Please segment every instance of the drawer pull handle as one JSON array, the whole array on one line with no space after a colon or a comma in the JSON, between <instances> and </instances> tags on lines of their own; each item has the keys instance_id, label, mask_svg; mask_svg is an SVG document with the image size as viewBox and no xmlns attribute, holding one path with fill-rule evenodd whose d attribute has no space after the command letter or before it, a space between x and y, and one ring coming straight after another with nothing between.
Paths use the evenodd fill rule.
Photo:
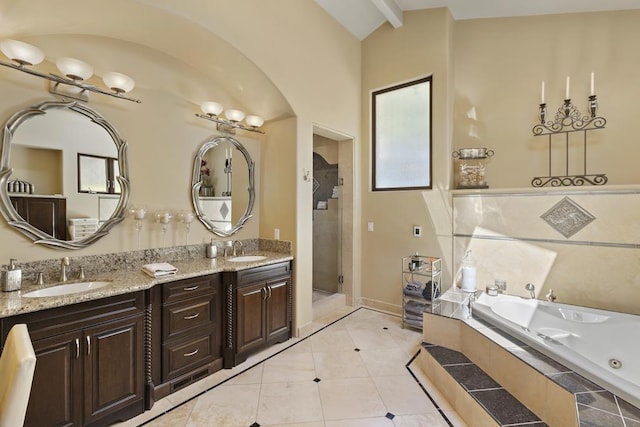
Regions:
<instances>
[{"instance_id":1,"label":"drawer pull handle","mask_svg":"<svg viewBox=\"0 0 640 427\"><path fill-rule=\"evenodd\" d=\"M87 348L87 355L90 355L91 353L91 338L90 336L86 336Z\"/></svg>"},{"instance_id":2,"label":"drawer pull handle","mask_svg":"<svg viewBox=\"0 0 640 427\"><path fill-rule=\"evenodd\" d=\"M198 317L200 313L197 313L192 315L186 316L184 316L183 319L185 320L189 320L194 319Z\"/></svg>"},{"instance_id":3,"label":"drawer pull handle","mask_svg":"<svg viewBox=\"0 0 640 427\"><path fill-rule=\"evenodd\" d=\"M199 285L197 285L195 286L183 288L184 291L193 291L198 289L199 287Z\"/></svg>"},{"instance_id":4,"label":"drawer pull handle","mask_svg":"<svg viewBox=\"0 0 640 427\"><path fill-rule=\"evenodd\" d=\"M192 352L183 354L184 357L188 357L196 355L198 353L199 349L197 349L193 351Z\"/></svg>"},{"instance_id":5,"label":"drawer pull handle","mask_svg":"<svg viewBox=\"0 0 640 427\"><path fill-rule=\"evenodd\" d=\"M77 338L75 339L76 351L76 359L79 359L80 355L80 342L79 338Z\"/></svg>"}]
</instances>

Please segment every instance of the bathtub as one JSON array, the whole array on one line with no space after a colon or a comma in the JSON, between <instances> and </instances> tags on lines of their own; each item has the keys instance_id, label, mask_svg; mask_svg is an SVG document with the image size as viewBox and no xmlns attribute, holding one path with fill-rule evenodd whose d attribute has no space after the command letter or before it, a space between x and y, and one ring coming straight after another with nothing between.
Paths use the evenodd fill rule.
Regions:
<instances>
[{"instance_id":1,"label":"bathtub","mask_svg":"<svg viewBox=\"0 0 640 427\"><path fill-rule=\"evenodd\" d=\"M492 296L482 293L473 304L472 313L485 320L557 361L636 406L640 406L640 316L581 307L505 295Z\"/></svg>"}]
</instances>

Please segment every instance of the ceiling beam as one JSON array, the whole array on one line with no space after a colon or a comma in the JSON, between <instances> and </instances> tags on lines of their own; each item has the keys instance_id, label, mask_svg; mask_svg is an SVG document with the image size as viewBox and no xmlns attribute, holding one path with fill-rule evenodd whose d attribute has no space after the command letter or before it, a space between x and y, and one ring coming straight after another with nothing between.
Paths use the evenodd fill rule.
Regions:
<instances>
[{"instance_id":1,"label":"ceiling beam","mask_svg":"<svg viewBox=\"0 0 640 427\"><path fill-rule=\"evenodd\" d=\"M403 25L403 14L402 10L397 3L396 0L371 0L372 2L384 16L391 24L395 29Z\"/></svg>"}]
</instances>

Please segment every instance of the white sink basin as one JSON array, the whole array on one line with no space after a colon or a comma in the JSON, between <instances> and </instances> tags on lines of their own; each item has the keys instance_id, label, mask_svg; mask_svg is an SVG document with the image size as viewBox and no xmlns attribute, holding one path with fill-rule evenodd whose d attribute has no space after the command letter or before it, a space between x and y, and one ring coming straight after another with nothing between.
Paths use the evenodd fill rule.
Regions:
<instances>
[{"instance_id":1,"label":"white sink basin","mask_svg":"<svg viewBox=\"0 0 640 427\"><path fill-rule=\"evenodd\" d=\"M21 296L30 298L39 297L46 297L59 296L95 290L104 287L112 282L107 281L94 281L90 282L83 282L61 285L54 286L29 292Z\"/></svg>"},{"instance_id":2,"label":"white sink basin","mask_svg":"<svg viewBox=\"0 0 640 427\"><path fill-rule=\"evenodd\" d=\"M250 262L263 260L267 258L266 256L258 255L247 255L245 256L240 256L229 258L228 257L227 261L234 262Z\"/></svg>"}]
</instances>

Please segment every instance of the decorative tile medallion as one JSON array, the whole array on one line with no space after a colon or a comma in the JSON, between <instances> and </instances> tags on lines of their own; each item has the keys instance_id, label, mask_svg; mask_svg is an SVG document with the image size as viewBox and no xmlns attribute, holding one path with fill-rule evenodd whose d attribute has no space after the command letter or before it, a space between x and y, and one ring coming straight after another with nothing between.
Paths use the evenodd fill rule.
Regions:
<instances>
[{"instance_id":1,"label":"decorative tile medallion","mask_svg":"<svg viewBox=\"0 0 640 427\"><path fill-rule=\"evenodd\" d=\"M553 228L560 233L566 238L570 237L596 219L596 218L568 197L565 197L540 217Z\"/></svg>"},{"instance_id":2,"label":"decorative tile medallion","mask_svg":"<svg viewBox=\"0 0 640 427\"><path fill-rule=\"evenodd\" d=\"M226 219L228 214L230 213L230 210L226 202L223 202L220 208L219 212L224 220L225 219Z\"/></svg>"}]
</instances>

